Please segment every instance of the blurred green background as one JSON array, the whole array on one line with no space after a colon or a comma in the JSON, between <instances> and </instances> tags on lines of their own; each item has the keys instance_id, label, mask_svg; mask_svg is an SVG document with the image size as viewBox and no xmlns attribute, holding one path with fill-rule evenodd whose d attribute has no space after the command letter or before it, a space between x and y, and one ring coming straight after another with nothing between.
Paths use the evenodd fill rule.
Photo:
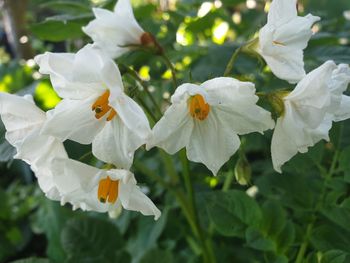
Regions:
<instances>
[{"instance_id":1,"label":"blurred green background","mask_svg":"<svg viewBox=\"0 0 350 263\"><path fill-rule=\"evenodd\" d=\"M248 185L242 185L232 180L238 157L236 153L215 179L203 165L191 163L191 173L194 183L200 223L211 238L217 262L262 262L335 263L350 262L350 121L334 124L330 143L320 142L306 154L299 154L284 166L284 175L277 175L272 169L270 151L271 131L263 136L255 134L243 136L245 154L252 170L252 178ZM156 222L135 212L124 211L116 219L104 214L73 211L69 205L64 206L46 199L41 192L29 167L23 161L11 159L15 151L4 139L5 130L1 123L0 144L0 262L131 262L135 263L182 262L201 262L200 249L173 195L152 179L152 174L156 173L178 188L184 187L178 182L173 182L170 175L182 172L178 155L171 160L157 150L146 151L142 148L137 151L133 168L137 179L162 211L162 217ZM202 82L210 78L222 76L230 56L239 45L251 39L266 22L266 13L269 3L261 0L221 0L211 1L189 0L134 0L133 5L136 18L145 30L153 33L162 44L177 70L180 82ZM1 9L0 36L0 91L21 94L32 93L37 104L44 110L52 109L60 100L53 90L48 79L39 73L32 56L46 51L61 52L74 52L91 41L80 29L93 19L92 7L113 8L116 1L86 0L57 1L31 0L0 0ZM330 58L339 63L350 63L350 0L305 0L298 3L299 13L322 16L322 20L313 27L315 33L305 52L306 71L309 71ZM160 59L142 51L136 51L123 56L117 63L133 67L147 84L158 103L165 109L172 91L171 73ZM284 88L292 88L290 84L276 78L263 63L255 58L243 54L238 57L233 73L234 77L256 83L257 92ZM102 163L87 154L91 147L65 142L70 157L98 166ZM124 77L125 84L129 92L143 93L132 79ZM302 250L303 261L296 261ZM332 162L336 167L329 174ZM221 191L223 187L229 191Z\"/></svg>"}]
</instances>

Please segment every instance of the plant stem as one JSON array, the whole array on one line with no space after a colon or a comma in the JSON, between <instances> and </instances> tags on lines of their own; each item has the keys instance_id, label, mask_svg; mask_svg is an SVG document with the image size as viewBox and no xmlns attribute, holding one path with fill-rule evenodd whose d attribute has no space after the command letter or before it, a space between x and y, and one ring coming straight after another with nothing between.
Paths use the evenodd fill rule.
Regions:
<instances>
[{"instance_id":1,"label":"plant stem","mask_svg":"<svg viewBox=\"0 0 350 263\"><path fill-rule=\"evenodd\" d=\"M153 121L156 122L159 120L157 118L152 111L148 106L141 98L137 98L138 101L141 105L147 112Z\"/></svg>"},{"instance_id":2,"label":"plant stem","mask_svg":"<svg viewBox=\"0 0 350 263\"><path fill-rule=\"evenodd\" d=\"M333 158L332 163L329 170L325 175L324 182L321 194L320 195L318 203L316 204L314 214L312 220L307 226L306 232L304 238L304 240L297 254L297 257L295 263L302 263L307 249L309 240L315 223L317 218L316 214L322 207L324 199L324 197L327 191L327 185L328 183L331 179L336 170L336 166L338 161L339 153L340 152L336 151ZM319 169L322 174L324 173L324 169Z\"/></svg>"},{"instance_id":3,"label":"plant stem","mask_svg":"<svg viewBox=\"0 0 350 263\"><path fill-rule=\"evenodd\" d=\"M224 192L228 191L233 180L234 176L234 171L230 170L228 174L225 179L222 189L223 193Z\"/></svg>"},{"instance_id":4,"label":"plant stem","mask_svg":"<svg viewBox=\"0 0 350 263\"><path fill-rule=\"evenodd\" d=\"M204 260L204 262L211 263L215 263L216 259L212 249L211 242L206 238L204 233L200 225L200 223L198 217L198 211L196 207L195 196L194 197L193 187L190 175L189 164L186 155L185 150L180 151L180 158L183 169L183 174L185 185L190 203L191 208L192 212L192 219L194 223L195 229L193 229L193 231L197 236L201 243Z\"/></svg>"},{"instance_id":5,"label":"plant stem","mask_svg":"<svg viewBox=\"0 0 350 263\"><path fill-rule=\"evenodd\" d=\"M235 62L238 56L238 55L242 50L243 46L241 46L237 48L231 57L227 65L224 73L224 77L225 77L229 76L233 68Z\"/></svg>"},{"instance_id":6,"label":"plant stem","mask_svg":"<svg viewBox=\"0 0 350 263\"><path fill-rule=\"evenodd\" d=\"M136 71L128 67L123 65L123 68L126 72L128 74L132 77L141 85L154 106L159 116L162 116L162 113L157 103L152 95L149 90L148 86L144 80L142 80Z\"/></svg>"},{"instance_id":7,"label":"plant stem","mask_svg":"<svg viewBox=\"0 0 350 263\"><path fill-rule=\"evenodd\" d=\"M179 182L179 178L176 171L173 161L167 153L160 149L160 155L165 165L165 167L169 176L170 176L172 184L176 184Z\"/></svg>"},{"instance_id":8,"label":"plant stem","mask_svg":"<svg viewBox=\"0 0 350 263\"><path fill-rule=\"evenodd\" d=\"M168 68L171 70L172 78L174 89L175 91L176 89L178 84L177 83L176 70L169 58L168 58L164 52L163 53L162 51L161 56L163 59Z\"/></svg>"}]
</instances>

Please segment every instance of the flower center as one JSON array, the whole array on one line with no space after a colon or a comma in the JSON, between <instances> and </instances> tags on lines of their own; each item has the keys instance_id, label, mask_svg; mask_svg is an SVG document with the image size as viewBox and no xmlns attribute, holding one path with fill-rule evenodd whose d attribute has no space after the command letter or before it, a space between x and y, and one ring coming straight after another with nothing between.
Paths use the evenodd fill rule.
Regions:
<instances>
[{"instance_id":1,"label":"flower center","mask_svg":"<svg viewBox=\"0 0 350 263\"><path fill-rule=\"evenodd\" d=\"M98 188L98 200L103 203L107 202L114 204L118 197L119 185L119 180L114 181L109 178L111 177L107 177L107 178L100 180Z\"/></svg>"},{"instance_id":2,"label":"flower center","mask_svg":"<svg viewBox=\"0 0 350 263\"><path fill-rule=\"evenodd\" d=\"M188 102L189 112L192 117L202 121L206 119L210 111L210 107L208 103L206 103L206 102L202 95L198 94L195 95L190 97Z\"/></svg>"},{"instance_id":3,"label":"flower center","mask_svg":"<svg viewBox=\"0 0 350 263\"><path fill-rule=\"evenodd\" d=\"M96 119L100 119L101 118L108 113L107 120L108 121L112 120L116 115L116 111L110 106L109 105L109 101L110 91L108 90L106 90L95 102L92 106L92 110L95 111L95 115Z\"/></svg>"}]
</instances>

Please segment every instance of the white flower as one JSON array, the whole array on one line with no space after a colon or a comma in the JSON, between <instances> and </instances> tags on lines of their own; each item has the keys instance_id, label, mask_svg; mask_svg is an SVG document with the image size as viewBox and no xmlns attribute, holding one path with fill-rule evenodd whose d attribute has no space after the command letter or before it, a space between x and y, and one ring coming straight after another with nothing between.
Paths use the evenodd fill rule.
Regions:
<instances>
[{"instance_id":1,"label":"white flower","mask_svg":"<svg viewBox=\"0 0 350 263\"><path fill-rule=\"evenodd\" d=\"M323 65L311 72L303 78L292 92L283 98L284 108L284 113L278 118L272 140L271 149L273 165L276 171L281 172L281 166L290 159L298 152L304 153L308 151L308 148L314 145L322 139L329 141L329 137L328 133L332 126L332 121L338 121L350 117L350 104L349 97L342 94L346 89L350 81L350 69L347 65L342 64L338 66L332 61L327 61Z\"/></svg>"},{"instance_id":2,"label":"white flower","mask_svg":"<svg viewBox=\"0 0 350 263\"><path fill-rule=\"evenodd\" d=\"M98 8L94 8L93 11L96 18L83 28L83 31L93 39L94 45L107 53L110 57L116 58L128 51L130 47L125 47L129 45L140 45L142 36L145 33L135 19L131 5L129 0L118 0L113 12L105 9Z\"/></svg>"},{"instance_id":3,"label":"white flower","mask_svg":"<svg viewBox=\"0 0 350 263\"><path fill-rule=\"evenodd\" d=\"M203 163L216 175L221 166L236 152L240 145L240 141L237 134L245 134L253 132L261 132L273 128L274 123L269 112L256 105L258 98L255 94L254 84L247 82L241 82L232 78L221 77L207 81L200 85L188 84L184 84L177 88L174 95L171 98L172 104L165 113L161 120L157 123L153 129L153 135L145 147L149 148L156 146L165 149L168 153L173 154L182 148L186 147L188 159L197 162Z\"/></svg>"},{"instance_id":4,"label":"white flower","mask_svg":"<svg viewBox=\"0 0 350 263\"><path fill-rule=\"evenodd\" d=\"M304 17L297 16L296 1L298 0L273 0L269 11L267 24L259 31L259 44L258 51L263 57L274 74L279 78L286 80L291 83L295 83L302 79L305 75L303 57L303 51L307 46L307 44L312 35L311 27L315 22L320 20L320 18L309 14Z\"/></svg>"},{"instance_id":5,"label":"white flower","mask_svg":"<svg viewBox=\"0 0 350 263\"><path fill-rule=\"evenodd\" d=\"M144 144L150 133L150 127L146 116L139 105L123 92L123 84L119 70L112 60L104 56L89 45L87 45L76 54L62 53L47 53L38 56L34 59L40 66L40 73L49 74L54 88L63 99L51 113L43 128L43 133L52 135L63 140L69 139L84 144L92 143L93 155L105 162L114 164L118 167L127 169L131 166L135 150Z\"/></svg>"},{"instance_id":6,"label":"white flower","mask_svg":"<svg viewBox=\"0 0 350 263\"><path fill-rule=\"evenodd\" d=\"M23 160L30 165L36 176L40 187L48 198L55 200L59 199L58 191L53 182L51 171L51 163L54 158L68 158L63 145L60 141L51 136L44 135L40 135L40 131L46 119L45 113L35 105L31 96L20 97L18 96L4 93L0 93L0 114L6 129L6 139L16 148L17 152L14 158Z\"/></svg>"},{"instance_id":7,"label":"white flower","mask_svg":"<svg viewBox=\"0 0 350 263\"><path fill-rule=\"evenodd\" d=\"M140 212L144 215L153 215L157 221L161 213L153 203L140 189L137 185L134 176L130 171L114 169L108 170L102 170L71 159L55 159L53 166L54 179L61 195L61 203L62 205L68 202L73 205L73 209L81 208L82 210L102 212L108 212L112 213L119 210L121 206L125 209Z\"/></svg>"}]
</instances>

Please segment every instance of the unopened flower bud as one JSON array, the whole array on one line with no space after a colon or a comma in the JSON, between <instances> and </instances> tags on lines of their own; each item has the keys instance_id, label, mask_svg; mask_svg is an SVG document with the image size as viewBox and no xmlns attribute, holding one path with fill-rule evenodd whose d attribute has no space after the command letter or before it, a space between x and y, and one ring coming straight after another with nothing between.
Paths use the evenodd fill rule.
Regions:
<instances>
[{"instance_id":1,"label":"unopened flower bud","mask_svg":"<svg viewBox=\"0 0 350 263\"><path fill-rule=\"evenodd\" d=\"M241 156L240 156L236 164L234 171L235 177L237 181L240 185L248 185L251 179L251 169L250 165L248 161L244 155L243 155Z\"/></svg>"},{"instance_id":2,"label":"unopened flower bud","mask_svg":"<svg viewBox=\"0 0 350 263\"><path fill-rule=\"evenodd\" d=\"M163 51L162 47L159 44L156 39L152 34L148 32L144 32L141 36L140 42L141 40L141 45L147 48L154 48L157 52L158 53L162 53Z\"/></svg>"}]
</instances>

